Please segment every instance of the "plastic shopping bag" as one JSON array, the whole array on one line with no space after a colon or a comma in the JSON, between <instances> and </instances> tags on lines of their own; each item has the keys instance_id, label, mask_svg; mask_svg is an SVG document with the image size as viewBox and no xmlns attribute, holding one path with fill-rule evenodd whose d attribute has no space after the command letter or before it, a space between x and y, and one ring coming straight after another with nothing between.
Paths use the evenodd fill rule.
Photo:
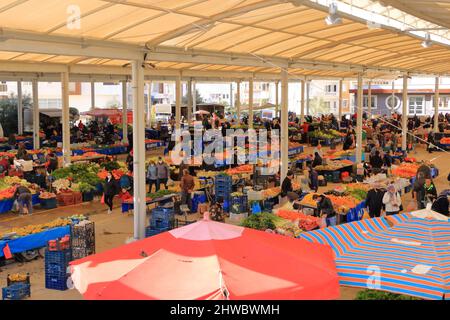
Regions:
<instances>
[{"instance_id":1,"label":"plastic shopping bag","mask_svg":"<svg viewBox=\"0 0 450 320\"><path fill-rule=\"evenodd\" d=\"M173 180L169 178L167 182L167 186L174 186L175 184Z\"/></svg>"},{"instance_id":2,"label":"plastic shopping bag","mask_svg":"<svg viewBox=\"0 0 450 320\"><path fill-rule=\"evenodd\" d=\"M103 193L101 200L101 204L104 204L105 202L105 196Z\"/></svg>"}]
</instances>

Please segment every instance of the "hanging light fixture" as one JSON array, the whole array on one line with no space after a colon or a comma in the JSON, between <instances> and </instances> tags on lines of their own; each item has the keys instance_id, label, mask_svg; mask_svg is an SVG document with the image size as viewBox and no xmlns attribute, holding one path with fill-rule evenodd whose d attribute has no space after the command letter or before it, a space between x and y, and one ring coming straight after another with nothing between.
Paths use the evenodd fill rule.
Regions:
<instances>
[{"instance_id":1,"label":"hanging light fixture","mask_svg":"<svg viewBox=\"0 0 450 320\"><path fill-rule=\"evenodd\" d=\"M430 33L426 33L425 38L425 40L421 43L422 47L427 48L431 47L433 45L433 41L432 43Z\"/></svg>"},{"instance_id":2,"label":"hanging light fixture","mask_svg":"<svg viewBox=\"0 0 450 320\"><path fill-rule=\"evenodd\" d=\"M327 25L337 25L342 24L342 19L339 17L337 8L337 4L334 2L332 2L329 6L329 14L325 19L325 21Z\"/></svg>"}]
</instances>

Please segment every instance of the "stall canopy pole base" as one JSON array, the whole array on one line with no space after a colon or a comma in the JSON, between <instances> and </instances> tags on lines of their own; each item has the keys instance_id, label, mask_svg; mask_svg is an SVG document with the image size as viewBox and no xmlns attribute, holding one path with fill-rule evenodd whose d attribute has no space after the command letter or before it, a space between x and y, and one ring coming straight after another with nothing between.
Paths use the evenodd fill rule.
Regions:
<instances>
[{"instance_id":1,"label":"stall canopy pole base","mask_svg":"<svg viewBox=\"0 0 450 320\"><path fill-rule=\"evenodd\" d=\"M145 236L146 210L145 158L145 119L142 115L145 113L144 92L144 72L142 66L142 61L134 60L132 63L132 81L133 103L133 162L134 196L134 239L143 239Z\"/></svg>"}]
</instances>

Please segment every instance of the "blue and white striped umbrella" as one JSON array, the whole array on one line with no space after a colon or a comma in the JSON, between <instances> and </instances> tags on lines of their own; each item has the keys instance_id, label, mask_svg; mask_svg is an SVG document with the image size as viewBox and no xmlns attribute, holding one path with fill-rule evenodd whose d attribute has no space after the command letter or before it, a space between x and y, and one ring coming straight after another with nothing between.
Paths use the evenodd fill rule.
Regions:
<instances>
[{"instance_id":1,"label":"blue and white striped umbrella","mask_svg":"<svg viewBox=\"0 0 450 320\"><path fill-rule=\"evenodd\" d=\"M331 245L336 255L336 264L341 285L374 289L415 296L426 299L440 299L450 296L450 224L445 217L436 213L421 211L396 215L385 218L376 218L359 221L319 230L303 233L300 237L309 241Z\"/></svg>"}]
</instances>

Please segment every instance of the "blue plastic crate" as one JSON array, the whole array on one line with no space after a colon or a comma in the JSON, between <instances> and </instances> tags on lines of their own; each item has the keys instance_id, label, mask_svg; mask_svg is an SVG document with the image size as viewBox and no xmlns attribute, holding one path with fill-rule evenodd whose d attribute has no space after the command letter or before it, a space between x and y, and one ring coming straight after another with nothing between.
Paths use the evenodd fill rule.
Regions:
<instances>
[{"instance_id":1,"label":"blue plastic crate","mask_svg":"<svg viewBox=\"0 0 450 320\"><path fill-rule=\"evenodd\" d=\"M67 281L69 276L67 274L61 275L47 275L46 273L45 280L45 288L50 289L59 290L63 291L68 289L67 285Z\"/></svg>"},{"instance_id":2,"label":"blue plastic crate","mask_svg":"<svg viewBox=\"0 0 450 320\"><path fill-rule=\"evenodd\" d=\"M29 298L31 295L30 284L24 283L16 283L4 288L2 288L2 300L20 300L28 296Z\"/></svg>"},{"instance_id":3,"label":"blue plastic crate","mask_svg":"<svg viewBox=\"0 0 450 320\"><path fill-rule=\"evenodd\" d=\"M70 249L59 251L49 251L46 247L45 254L45 262L48 263L63 263L67 264L71 261L72 257L72 254Z\"/></svg>"},{"instance_id":4,"label":"blue plastic crate","mask_svg":"<svg viewBox=\"0 0 450 320\"><path fill-rule=\"evenodd\" d=\"M68 263L52 263L46 262L45 265L45 274L48 275L63 275L67 273L67 271Z\"/></svg>"},{"instance_id":5,"label":"blue plastic crate","mask_svg":"<svg viewBox=\"0 0 450 320\"><path fill-rule=\"evenodd\" d=\"M145 232L145 237L148 237L156 235L169 230L168 228L152 228L151 226L147 226Z\"/></svg>"},{"instance_id":6,"label":"blue plastic crate","mask_svg":"<svg viewBox=\"0 0 450 320\"><path fill-rule=\"evenodd\" d=\"M232 177L227 175L218 175L216 177L215 175L215 180L216 184L218 182L230 182L232 181Z\"/></svg>"}]
</instances>

